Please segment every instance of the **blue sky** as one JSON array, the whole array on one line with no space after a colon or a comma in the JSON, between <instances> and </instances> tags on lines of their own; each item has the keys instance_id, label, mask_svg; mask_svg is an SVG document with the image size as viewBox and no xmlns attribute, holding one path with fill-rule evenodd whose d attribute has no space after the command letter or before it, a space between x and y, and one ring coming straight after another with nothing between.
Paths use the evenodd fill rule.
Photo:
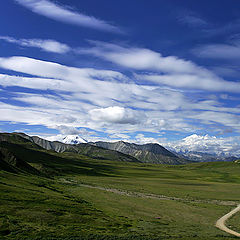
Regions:
<instances>
[{"instance_id":1,"label":"blue sky","mask_svg":"<svg viewBox=\"0 0 240 240\"><path fill-rule=\"evenodd\" d=\"M209 151L220 151L240 155L239 141L240 137L240 76L238 63L240 59L240 2L233 0L214 1L170 0L147 1L143 0L120 1L94 0L83 1L63 0L5 0L1 2L0 27L0 101L0 131L22 131L31 134L55 139L61 135L78 134L89 140L123 140L140 143L157 142L166 146L183 144L196 146L196 150L209 147Z\"/></svg>"}]
</instances>

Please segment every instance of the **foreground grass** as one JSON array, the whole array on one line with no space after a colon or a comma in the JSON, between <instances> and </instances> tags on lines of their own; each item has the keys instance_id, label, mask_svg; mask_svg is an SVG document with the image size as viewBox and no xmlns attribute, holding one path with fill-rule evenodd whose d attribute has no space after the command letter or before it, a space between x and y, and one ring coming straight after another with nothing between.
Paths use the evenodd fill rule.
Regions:
<instances>
[{"instance_id":1,"label":"foreground grass","mask_svg":"<svg viewBox=\"0 0 240 240\"><path fill-rule=\"evenodd\" d=\"M133 163L122 163L91 159L85 156L80 156L61 154L59 161L52 152L54 161L43 162L28 161L32 166L50 169L61 169L61 174L50 179L37 176L0 172L0 239L127 239L211 239L230 239L234 238L222 232L214 227L215 221L234 207L232 206L214 204L211 200L238 201L240 196L239 191L240 179L239 175L240 165L232 163L224 163L194 164L182 166L148 165ZM147 198L121 195L97 189L89 188L80 185L81 183L130 191L157 194L182 198L187 200L184 201L151 199ZM235 227L238 228L239 220L234 220L237 216L229 220L236 222ZM195 202L190 200L205 200L201 202Z\"/></svg>"},{"instance_id":2,"label":"foreground grass","mask_svg":"<svg viewBox=\"0 0 240 240\"><path fill-rule=\"evenodd\" d=\"M116 169L112 175L109 174L108 177L99 175L100 176L78 175L73 176L70 178L77 181L94 185L99 185L110 188L114 188L131 191L136 191L146 193L156 194L189 199L198 199L209 200L213 199L235 201L239 201L240 197L239 189L240 179L240 164L236 164L231 162L218 162L216 163L199 163L188 165L175 166L163 165L154 165L128 164L116 163L115 165ZM105 165L110 165L112 164L106 161Z\"/></svg>"},{"instance_id":3,"label":"foreground grass","mask_svg":"<svg viewBox=\"0 0 240 240\"><path fill-rule=\"evenodd\" d=\"M229 219L226 224L229 228L235 231L239 232L240 226L240 213L238 212Z\"/></svg>"}]
</instances>

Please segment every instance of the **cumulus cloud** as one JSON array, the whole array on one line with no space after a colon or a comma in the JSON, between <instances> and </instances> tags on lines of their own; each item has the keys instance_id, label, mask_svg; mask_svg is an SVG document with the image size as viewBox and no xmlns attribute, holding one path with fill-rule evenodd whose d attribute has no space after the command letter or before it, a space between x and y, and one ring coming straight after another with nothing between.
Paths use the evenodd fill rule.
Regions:
<instances>
[{"instance_id":1,"label":"cumulus cloud","mask_svg":"<svg viewBox=\"0 0 240 240\"><path fill-rule=\"evenodd\" d=\"M77 12L70 9L69 7L61 6L55 3L48 0L15 0L17 3L29 9L33 12L46 17L62 22L69 24L85 27L96 29L98 30L111 32L118 33L122 33L121 29L104 21L96 18L92 16L88 16Z\"/></svg>"},{"instance_id":2,"label":"cumulus cloud","mask_svg":"<svg viewBox=\"0 0 240 240\"><path fill-rule=\"evenodd\" d=\"M130 109L126 109L122 107L115 106L113 107L103 108L97 109L93 109L89 111L89 113L91 117L94 121L101 121L113 123L126 124L135 124L140 121L139 117L141 117L137 113Z\"/></svg>"},{"instance_id":3,"label":"cumulus cloud","mask_svg":"<svg viewBox=\"0 0 240 240\"><path fill-rule=\"evenodd\" d=\"M145 137L145 135L143 134L137 134L134 140L132 141L138 144L143 144L152 143L156 143L161 145L161 143L162 139L158 138L158 139L151 137Z\"/></svg>"},{"instance_id":4,"label":"cumulus cloud","mask_svg":"<svg viewBox=\"0 0 240 240\"><path fill-rule=\"evenodd\" d=\"M61 54L69 52L71 49L68 45L58 42L54 40L49 39L45 40L41 39L17 39L7 36L0 36L0 40L3 40L7 42L12 43L25 47L34 47L39 48L44 51L48 52L59 53Z\"/></svg>"},{"instance_id":5,"label":"cumulus cloud","mask_svg":"<svg viewBox=\"0 0 240 240\"><path fill-rule=\"evenodd\" d=\"M55 127L64 135L76 135L82 133L82 131L74 127L62 125Z\"/></svg>"}]
</instances>

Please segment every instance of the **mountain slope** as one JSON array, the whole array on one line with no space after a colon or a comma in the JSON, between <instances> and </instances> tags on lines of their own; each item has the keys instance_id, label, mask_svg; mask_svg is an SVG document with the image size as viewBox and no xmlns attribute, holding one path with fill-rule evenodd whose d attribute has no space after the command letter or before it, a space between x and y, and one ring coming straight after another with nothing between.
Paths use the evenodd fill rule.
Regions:
<instances>
[{"instance_id":1,"label":"mountain slope","mask_svg":"<svg viewBox=\"0 0 240 240\"><path fill-rule=\"evenodd\" d=\"M71 152L72 153L85 155L89 157L101 160L110 160L114 161L135 162L152 163L161 164L170 164L175 165L180 164L189 163L189 161L178 157L163 147L157 144L151 144L139 145L131 143L123 142L122 141L113 143L105 142L87 143L83 143L74 145L70 144L66 144L59 142L53 142L40 138L36 136L31 137L23 133L15 133L11 134L0 134L0 140L8 137L10 141L16 142L23 141L25 145L33 147L37 147L41 149L51 150L56 152L63 153Z\"/></svg>"},{"instance_id":2,"label":"mountain slope","mask_svg":"<svg viewBox=\"0 0 240 240\"><path fill-rule=\"evenodd\" d=\"M112 143L108 142L99 142L91 143L96 146L121 152L132 156L136 158L140 161L146 163L170 164L180 164L187 163L188 161L178 157L160 145L158 144L150 144L138 145L136 144L121 141Z\"/></svg>"},{"instance_id":3,"label":"mountain slope","mask_svg":"<svg viewBox=\"0 0 240 240\"><path fill-rule=\"evenodd\" d=\"M25 161L16 156L13 152L9 151L9 149L2 147L0 147L0 169L6 171L10 172L17 173L21 172L28 173L36 175L40 175L40 172L36 169L30 165ZM5 145L6 148L7 146L6 142L5 144L1 144L1 145Z\"/></svg>"},{"instance_id":4,"label":"mountain slope","mask_svg":"<svg viewBox=\"0 0 240 240\"><path fill-rule=\"evenodd\" d=\"M126 162L140 162L139 160L134 157L130 155L113 150L100 147L89 144L78 144L67 150L64 152L72 152L85 155L96 159L108 160Z\"/></svg>"},{"instance_id":5,"label":"mountain slope","mask_svg":"<svg viewBox=\"0 0 240 240\"><path fill-rule=\"evenodd\" d=\"M68 145L57 141L52 142L41 138L37 136L29 136L23 133L14 133L12 134L17 135L34 143L43 148L47 150L52 150L56 152L63 152L68 149L72 147L72 145Z\"/></svg>"},{"instance_id":6,"label":"mountain slope","mask_svg":"<svg viewBox=\"0 0 240 240\"><path fill-rule=\"evenodd\" d=\"M112 150L107 149L100 147L95 146L85 143L83 143L75 145L70 144L66 144L59 142L53 142L40 138L36 136L31 137L23 133L15 133L11 134L0 134L0 141L2 140L1 139L14 142L17 141L18 143L21 142L30 145L33 144L32 147L37 147L42 149L50 150L61 153L68 152L85 155L92 158L106 160L118 161L131 162L139 162L137 159L131 156Z\"/></svg>"},{"instance_id":7,"label":"mountain slope","mask_svg":"<svg viewBox=\"0 0 240 240\"><path fill-rule=\"evenodd\" d=\"M8 150L3 148L0 148L0 170L3 170L8 172L17 173L17 170L12 166L8 163L8 160L13 161L11 160L16 158L15 157L12 153L8 152Z\"/></svg>"}]
</instances>

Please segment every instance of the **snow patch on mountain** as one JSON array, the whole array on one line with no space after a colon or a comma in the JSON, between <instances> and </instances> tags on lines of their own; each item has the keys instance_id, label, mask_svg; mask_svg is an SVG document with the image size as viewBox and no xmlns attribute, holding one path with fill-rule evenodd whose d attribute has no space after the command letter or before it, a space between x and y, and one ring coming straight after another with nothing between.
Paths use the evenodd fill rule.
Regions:
<instances>
[{"instance_id":1,"label":"snow patch on mountain","mask_svg":"<svg viewBox=\"0 0 240 240\"><path fill-rule=\"evenodd\" d=\"M52 136L47 138L47 140L52 141L57 141L67 144L74 144L87 143L87 140L83 139L81 136L77 135L63 135L59 134L61 135Z\"/></svg>"},{"instance_id":2,"label":"snow patch on mountain","mask_svg":"<svg viewBox=\"0 0 240 240\"><path fill-rule=\"evenodd\" d=\"M219 157L227 157L234 156L239 157L240 155L240 145L238 140L237 142L237 139L231 137L227 138L205 135L200 135L194 134L189 136L178 141L172 142L165 145L168 149L177 153L179 153L183 155L198 155L200 152L199 157L201 157L202 153L218 156Z\"/></svg>"},{"instance_id":3,"label":"snow patch on mountain","mask_svg":"<svg viewBox=\"0 0 240 240\"><path fill-rule=\"evenodd\" d=\"M69 135L65 137L64 137L62 141L63 143L70 144L74 144L87 143L87 141L79 136L80 135Z\"/></svg>"}]
</instances>

